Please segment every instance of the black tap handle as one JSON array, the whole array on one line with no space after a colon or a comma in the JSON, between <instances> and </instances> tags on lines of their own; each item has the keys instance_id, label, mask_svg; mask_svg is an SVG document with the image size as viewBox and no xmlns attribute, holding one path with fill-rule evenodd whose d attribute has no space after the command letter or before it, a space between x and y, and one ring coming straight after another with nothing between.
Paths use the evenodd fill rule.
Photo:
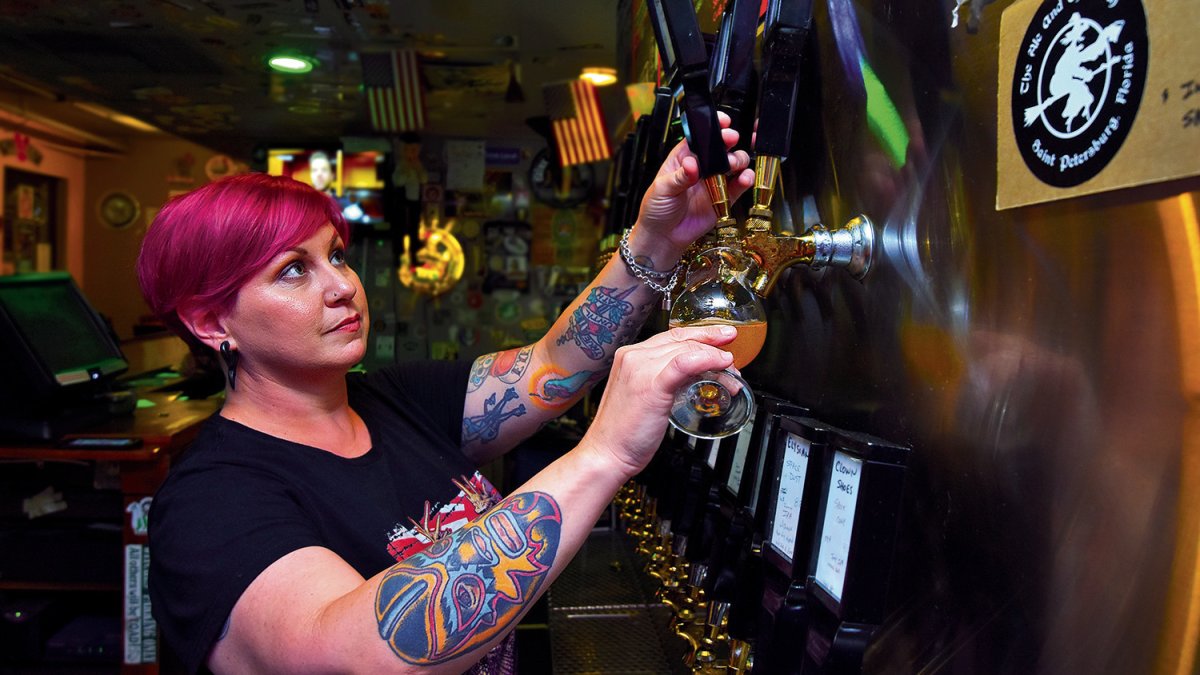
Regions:
<instances>
[{"instance_id":1,"label":"black tap handle","mask_svg":"<svg viewBox=\"0 0 1200 675\"><path fill-rule=\"evenodd\" d=\"M752 84L756 33L760 0L732 0L723 13L714 51L711 60L711 79L710 86L718 109L730 115L733 128L741 128L740 122L743 114L753 112L747 110Z\"/></svg>"},{"instance_id":2,"label":"black tap handle","mask_svg":"<svg viewBox=\"0 0 1200 675\"><path fill-rule=\"evenodd\" d=\"M666 18L660 3L655 0L648 0L647 5L648 13L658 49L662 62L662 72L667 74L666 79L669 82L675 68L675 52L666 23Z\"/></svg>"},{"instance_id":3,"label":"black tap handle","mask_svg":"<svg viewBox=\"0 0 1200 675\"><path fill-rule=\"evenodd\" d=\"M650 114L639 117L637 145L635 150L637 158L637 178L634 192L629 207L626 222L631 225L636 219L643 195L653 181L658 169L670 148L666 146L666 136L674 104L674 98L669 87L659 87L655 94L655 102Z\"/></svg>"},{"instance_id":4,"label":"black tap handle","mask_svg":"<svg viewBox=\"0 0 1200 675\"><path fill-rule=\"evenodd\" d=\"M759 93L757 134L755 144L755 154L786 158L790 147L798 85L797 83L804 43L812 24L813 0L769 0L764 28L763 57L763 71Z\"/></svg>"},{"instance_id":5,"label":"black tap handle","mask_svg":"<svg viewBox=\"0 0 1200 675\"><path fill-rule=\"evenodd\" d=\"M613 169L610 173L610 181L608 217L605 228L605 234L620 234L623 228L627 226L626 215L628 211L628 204L635 187L634 180L634 171L636 131L628 134L621 144L613 159Z\"/></svg>"},{"instance_id":6,"label":"black tap handle","mask_svg":"<svg viewBox=\"0 0 1200 675\"><path fill-rule=\"evenodd\" d=\"M729 165L710 86L708 55L691 0L649 0L650 13L666 28L664 37L656 29L656 38L665 63L670 62L674 67L674 75L682 89L681 116L686 137L690 148L697 158L702 178L729 172Z\"/></svg>"}]
</instances>

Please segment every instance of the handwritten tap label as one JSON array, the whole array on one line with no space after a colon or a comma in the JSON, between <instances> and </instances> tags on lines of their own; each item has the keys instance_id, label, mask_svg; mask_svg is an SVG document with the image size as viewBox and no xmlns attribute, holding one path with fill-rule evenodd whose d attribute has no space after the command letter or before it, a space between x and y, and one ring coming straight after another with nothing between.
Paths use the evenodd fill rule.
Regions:
<instances>
[{"instance_id":1,"label":"handwritten tap label","mask_svg":"<svg viewBox=\"0 0 1200 675\"><path fill-rule=\"evenodd\" d=\"M819 549L815 579L824 589L840 602L844 587L858 496L858 492L863 466L862 460L839 451L834 453L821 540Z\"/></svg>"},{"instance_id":2,"label":"handwritten tap label","mask_svg":"<svg viewBox=\"0 0 1200 675\"><path fill-rule=\"evenodd\" d=\"M811 443L806 439L789 432L786 438L784 452L779 474L779 482L775 497L775 506L770 541L773 548L791 562L796 545L799 520L804 494L804 486L809 463Z\"/></svg>"}]
</instances>

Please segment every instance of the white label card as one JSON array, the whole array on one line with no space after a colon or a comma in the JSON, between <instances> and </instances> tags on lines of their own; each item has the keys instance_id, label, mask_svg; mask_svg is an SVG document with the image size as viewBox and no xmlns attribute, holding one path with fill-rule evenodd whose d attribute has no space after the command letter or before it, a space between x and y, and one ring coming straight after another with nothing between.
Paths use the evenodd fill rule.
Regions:
<instances>
[{"instance_id":1,"label":"white label card","mask_svg":"<svg viewBox=\"0 0 1200 675\"><path fill-rule=\"evenodd\" d=\"M834 453L825 515L815 577L816 581L840 603L843 592L849 552L863 464L862 460L839 451Z\"/></svg>"},{"instance_id":2,"label":"white label card","mask_svg":"<svg viewBox=\"0 0 1200 675\"><path fill-rule=\"evenodd\" d=\"M790 562L796 545L799 515L802 505L804 486L809 463L811 442L793 433L787 433L784 452L780 468L779 483L775 498L774 516L770 536L770 542L773 548Z\"/></svg>"},{"instance_id":3,"label":"white label card","mask_svg":"<svg viewBox=\"0 0 1200 675\"><path fill-rule=\"evenodd\" d=\"M752 433L752 425L748 424L739 432L730 471L727 479L726 486L734 496L738 495Z\"/></svg>"}]
</instances>

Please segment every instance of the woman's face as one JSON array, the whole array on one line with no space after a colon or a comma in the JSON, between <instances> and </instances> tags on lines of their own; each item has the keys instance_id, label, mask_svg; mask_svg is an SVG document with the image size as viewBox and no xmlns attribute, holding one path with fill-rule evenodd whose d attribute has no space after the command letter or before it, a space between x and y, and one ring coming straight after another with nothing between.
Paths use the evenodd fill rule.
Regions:
<instances>
[{"instance_id":1,"label":"woman's face","mask_svg":"<svg viewBox=\"0 0 1200 675\"><path fill-rule=\"evenodd\" d=\"M240 289L233 307L225 319L228 332L242 356L246 368L286 378L287 374L316 370L344 371L361 360L366 350L369 316L364 290L357 275L346 263L344 245L333 226L327 223L311 237L277 256Z\"/></svg>"}]
</instances>

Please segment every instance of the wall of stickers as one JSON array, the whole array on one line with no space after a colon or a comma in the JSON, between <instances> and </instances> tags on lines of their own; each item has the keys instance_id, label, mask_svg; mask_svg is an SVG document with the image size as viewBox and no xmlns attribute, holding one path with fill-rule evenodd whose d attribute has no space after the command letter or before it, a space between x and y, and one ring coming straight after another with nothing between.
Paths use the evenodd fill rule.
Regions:
<instances>
[{"instance_id":1,"label":"wall of stickers","mask_svg":"<svg viewBox=\"0 0 1200 675\"><path fill-rule=\"evenodd\" d=\"M392 233L377 232L358 241L351 253L370 300L372 321L371 340L364 366L370 368L397 360L425 358L470 360L484 353L527 344L544 334L563 307L590 281L602 220L593 200L595 184L571 202L544 203L530 184L531 163L538 148L484 144L480 189L449 190L440 182L446 163L439 139L424 140L421 151L423 184L419 234L404 244L393 244ZM453 268L456 282L439 283Z\"/></svg>"}]
</instances>

